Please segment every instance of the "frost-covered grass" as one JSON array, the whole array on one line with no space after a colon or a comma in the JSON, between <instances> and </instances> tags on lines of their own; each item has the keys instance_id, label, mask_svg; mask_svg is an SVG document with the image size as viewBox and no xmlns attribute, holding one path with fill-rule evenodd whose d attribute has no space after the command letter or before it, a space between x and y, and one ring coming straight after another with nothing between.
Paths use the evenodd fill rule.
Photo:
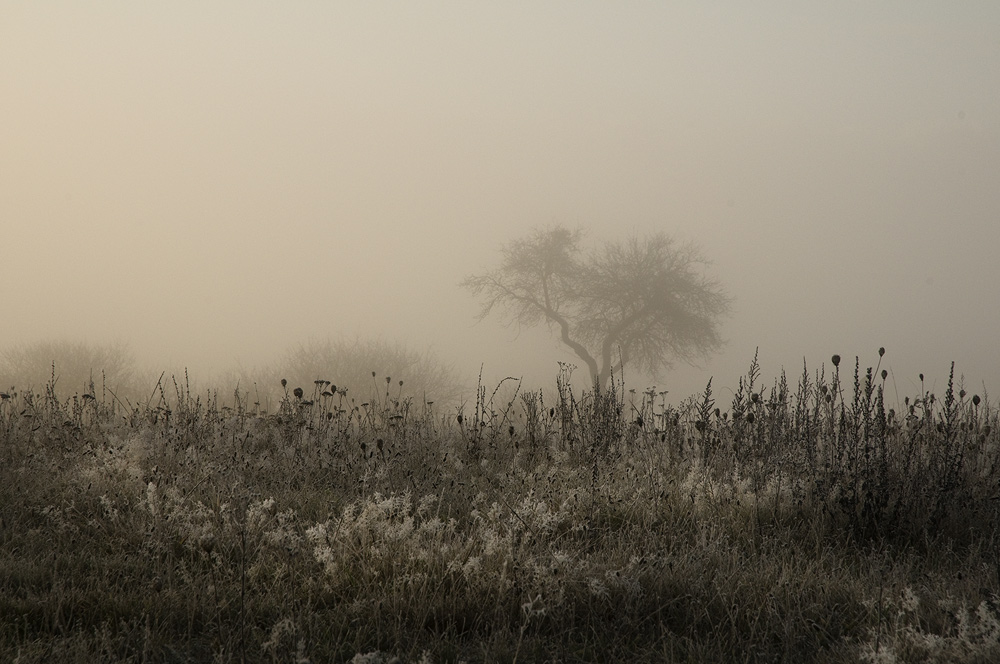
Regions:
<instances>
[{"instance_id":1,"label":"frost-covered grass","mask_svg":"<svg viewBox=\"0 0 1000 664\"><path fill-rule=\"evenodd\" d=\"M846 378L805 371L792 389L783 377L761 390L755 361L732 402L717 409L711 390L674 408L654 392L574 393L563 373L553 394L481 389L462 412L393 398L388 391L359 404L320 380L296 396L290 384L277 412L262 413L247 395L195 395L176 383L136 411L99 396L5 392L0 401L0 661L25 662L527 662L531 661L880 662L1000 662L1000 480L997 412L985 397L968 395L952 382L940 398L924 392L890 410L884 403L878 368Z\"/></svg>"}]
</instances>

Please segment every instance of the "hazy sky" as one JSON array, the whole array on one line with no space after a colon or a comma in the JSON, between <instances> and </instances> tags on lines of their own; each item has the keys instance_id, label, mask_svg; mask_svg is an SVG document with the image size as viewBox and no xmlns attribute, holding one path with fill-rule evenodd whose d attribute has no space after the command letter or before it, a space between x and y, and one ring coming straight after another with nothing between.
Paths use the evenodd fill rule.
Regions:
<instances>
[{"instance_id":1,"label":"hazy sky","mask_svg":"<svg viewBox=\"0 0 1000 664\"><path fill-rule=\"evenodd\" d=\"M501 244L554 221L588 229L592 242L661 230L700 244L736 303L722 329L727 348L698 369L681 365L657 382L677 400L701 389L710 375L723 404L759 345L765 379L785 368L796 379L804 356L814 368L836 353L873 364L882 345L900 395L917 393L919 371L942 392L951 359L973 392L1000 383L1000 2L399 2L0 2L0 342L61 338L129 341L141 358L166 367L188 366L195 374L269 362L293 344L330 335L378 336L433 350L472 380L482 362L487 377L522 376L541 387L553 384L557 361L574 358L543 330L504 330L496 319L475 324L477 302L457 285L464 276L494 266Z\"/></svg>"}]
</instances>

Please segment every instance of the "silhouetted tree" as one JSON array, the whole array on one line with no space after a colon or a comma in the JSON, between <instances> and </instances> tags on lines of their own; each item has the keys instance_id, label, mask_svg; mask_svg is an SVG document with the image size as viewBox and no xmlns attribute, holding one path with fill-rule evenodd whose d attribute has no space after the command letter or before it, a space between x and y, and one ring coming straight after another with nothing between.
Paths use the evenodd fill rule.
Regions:
<instances>
[{"instance_id":1,"label":"silhouetted tree","mask_svg":"<svg viewBox=\"0 0 1000 664\"><path fill-rule=\"evenodd\" d=\"M502 266L490 272L466 278L461 284L483 299L480 320L499 308L509 324L534 325L543 322L558 328L561 340L586 364L597 388L603 388L613 373L619 372L623 363L632 363L654 375L670 364L670 357L690 361L718 350L722 345L717 322L730 310L730 299L717 282L704 275L700 268L708 263L693 244L679 244L663 233L606 245L587 256L581 256L581 233L557 226L504 245Z\"/></svg>"}]
</instances>

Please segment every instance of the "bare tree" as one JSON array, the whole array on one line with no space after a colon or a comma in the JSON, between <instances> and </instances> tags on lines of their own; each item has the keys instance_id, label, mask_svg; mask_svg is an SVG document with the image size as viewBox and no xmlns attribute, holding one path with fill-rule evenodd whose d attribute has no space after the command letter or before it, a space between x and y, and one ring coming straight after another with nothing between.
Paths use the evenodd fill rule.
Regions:
<instances>
[{"instance_id":1,"label":"bare tree","mask_svg":"<svg viewBox=\"0 0 1000 664\"><path fill-rule=\"evenodd\" d=\"M693 244L679 244L663 233L608 244L587 256L581 256L581 232L555 226L510 243L502 248L503 262L499 268L484 274L467 277L461 284L483 300L479 320L500 309L508 324L536 325L542 322L559 329L560 338L586 365L598 390L629 361L653 375L670 366L672 357L690 362L719 350L722 344L717 321L729 312L731 301L719 284L701 271L707 262Z\"/></svg>"}]
</instances>

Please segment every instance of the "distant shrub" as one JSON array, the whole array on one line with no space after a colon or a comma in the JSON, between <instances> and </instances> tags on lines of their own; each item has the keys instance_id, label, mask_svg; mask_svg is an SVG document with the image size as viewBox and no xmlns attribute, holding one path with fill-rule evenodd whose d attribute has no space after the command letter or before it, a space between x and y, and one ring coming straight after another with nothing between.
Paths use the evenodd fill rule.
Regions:
<instances>
[{"instance_id":1,"label":"distant shrub","mask_svg":"<svg viewBox=\"0 0 1000 664\"><path fill-rule=\"evenodd\" d=\"M11 346L0 353L0 386L43 392L50 383L58 395L100 392L106 388L116 392L131 393L138 383L135 358L129 346L122 342L98 344L65 340L45 340Z\"/></svg>"},{"instance_id":2,"label":"distant shrub","mask_svg":"<svg viewBox=\"0 0 1000 664\"><path fill-rule=\"evenodd\" d=\"M251 399L270 399L273 404L285 394L280 381L286 380L288 392L300 387L308 399L318 389L316 381L328 381L338 390L348 389L348 395L362 401L387 392L395 399L411 398L418 402L435 401L442 404L456 400L462 395L463 388L452 367L428 352L419 352L401 344L379 339L358 339L351 341L340 339L313 340L291 348L277 361L261 369L239 371L233 378L239 381L240 389L249 391Z\"/></svg>"}]
</instances>

